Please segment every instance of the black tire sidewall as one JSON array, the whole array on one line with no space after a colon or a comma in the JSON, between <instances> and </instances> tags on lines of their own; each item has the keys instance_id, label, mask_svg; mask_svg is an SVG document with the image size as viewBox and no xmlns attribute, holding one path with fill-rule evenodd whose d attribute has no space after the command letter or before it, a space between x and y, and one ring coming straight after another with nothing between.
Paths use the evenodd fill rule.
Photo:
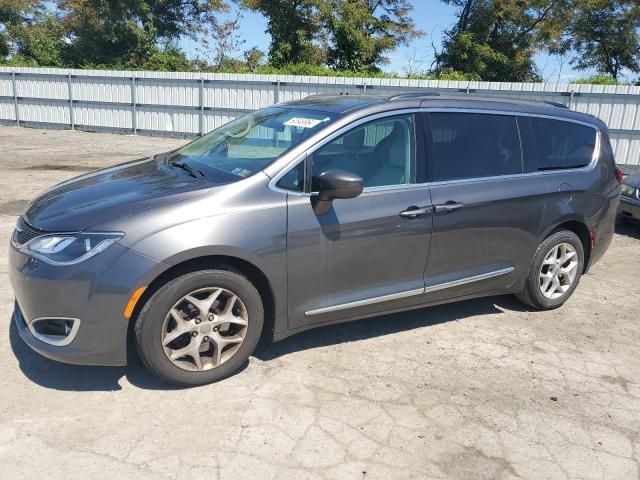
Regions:
<instances>
[{"instance_id":1,"label":"black tire sidewall","mask_svg":"<svg viewBox=\"0 0 640 480\"><path fill-rule=\"evenodd\" d=\"M205 270L186 274L172 280L157 290L143 307L136 321L136 342L139 355L149 370L162 379L178 385L187 386L201 385L221 380L233 374L245 365L260 339L264 321L264 311L260 295L252 283L240 274L225 270ZM176 366L167 358L161 343L163 322L168 312L180 298L198 289L207 287L220 287L231 291L239 297L246 307L249 319L246 336L238 351L228 360L214 369L199 372L186 371Z\"/></svg>"},{"instance_id":2,"label":"black tire sidewall","mask_svg":"<svg viewBox=\"0 0 640 480\"><path fill-rule=\"evenodd\" d=\"M551 309L559 307L563 304L570 298L577 287L581 278L584 267L584 248L582 242L575 233L567 230L561 230L551 235L544 240L537 251L531 266L527 283L528 295L536 307L543 309ZM578 255L578 270L572 284L567 292L557 299L549 299L543 296L539 286L539 274L542 263L552 248L562 243L569 243L574 247Z\"/></svg>"}]
</instances>

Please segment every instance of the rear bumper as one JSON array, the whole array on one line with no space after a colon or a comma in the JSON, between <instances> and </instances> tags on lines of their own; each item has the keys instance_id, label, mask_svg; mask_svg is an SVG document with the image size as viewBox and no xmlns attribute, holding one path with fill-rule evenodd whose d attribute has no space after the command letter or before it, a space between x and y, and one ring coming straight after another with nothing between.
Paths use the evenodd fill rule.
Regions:
<instances>
[{"instance_id":1,"label":"rear bumper","mask_svg":"<svg viewBox=\"0 0 640 480\"><path fill-rule=\"evenodd\" d=\"M126 304L136 288L143 285L148 273L159 265L155 261L122 246L115 244L100 254L80 264L64 267L52 266L26 255L11 247L9 254L9 276L16 299L14 318L21 338L33 349L48 358L66 363L89 365L125 365L127 360L126 348L128 321L123 314ZM33 320L49 318L79 319L79 325L68 345L54 345L42 340L35 332Z\"/></svg>"}]
</instances>

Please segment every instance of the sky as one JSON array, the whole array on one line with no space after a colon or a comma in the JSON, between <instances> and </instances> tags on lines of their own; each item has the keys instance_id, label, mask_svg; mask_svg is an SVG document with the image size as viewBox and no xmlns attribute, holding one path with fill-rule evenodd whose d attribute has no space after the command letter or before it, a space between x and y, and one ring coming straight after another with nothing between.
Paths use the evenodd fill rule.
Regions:
<instances>
[{"instance_id":1,"label":"sky","mask_svg":"<svg viewBox=\"0 0 640 480\"><path fill-rule=\"evenodd\" d=\"M389 72L406 73L408 65L414 63L413 71L423 71L429 68L434 58L432 43L439 49L443 31L450 27L455 21L455 7L446 4L440 0L413 0L414 9L412 13L416 26L424 32L425 36L416 40L412 41L410 45L401 47L389 54L389 63L382 68ZM266 19L259 14L243 9L240 34L243 41L242 51L256 46L267 53L269 47L270 39L265 32L267 25ZM567 83L577 78L584 78L592 75L596 72L578 72L572 69L565 59L564 66L558 58L541 53L535 56L536 63L545 81ZM189 57L196 57L198 53L197 46L191 42L183 42L182 46L186 51ZM233 56L240 56L242 52L234 52Z\"/></svg>"}]
</instances>

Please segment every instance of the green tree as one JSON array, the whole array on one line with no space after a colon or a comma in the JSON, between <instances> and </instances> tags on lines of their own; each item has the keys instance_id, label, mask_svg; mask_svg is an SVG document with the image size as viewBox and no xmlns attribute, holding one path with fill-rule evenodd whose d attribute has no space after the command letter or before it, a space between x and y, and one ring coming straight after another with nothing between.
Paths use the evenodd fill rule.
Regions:
<instances>
[{"instance_id":1,"label":"green tree","mask_svg":"<svg viewBox=\"0 0 640 480\"><path fill-rule=\"evenodd\" d=\"M388 62L386 54L401 45L406 45L410 40L423 35L416 27L411 15L413 8L408 0L331 0L325 8L326 23L330 34L330 44L327 63L338 70L363 71L376 71L380 65Z\"/></svg>"},{"instance_id":2,"label":"green tree","mask_svg":"<svg viewBox=\"0 0 640 480\"><path fill-rule=\"evenodd\" d=\"M165 0L161 1L143 0L59 0L58 4L63 14L63 23L70 42L64 52L67 63L76 66L82 66L88 62L107 65L125 61L138 65L145 64L156 51L160 41L168 42L183 36L197 36L217 11L226 8L226 3L222 0Z\"/></svg>"},{"instance_id":3,"label":"green tree","mask_svg":"<svg viewBox=\"0 0 640 480\"><path fill-rule=\"evenodd\" d=\"M433 73L437 75L447 71L455 71L477 76L483 80L496 81L539 81L540 77L533 59L536 52L544 46L552 42L562 34L571 0L442 0L457 8L457 20L454 26L446 32L442 51L437 53Z\"/></svg>"},{"instance_id":4,"label":"green tree","mask_svg":"<svg viewBox=\"0 0 640 480\"><path fill-rule=\"evenodd\" d=\"M599 73L605 74L617 81L626 69L636 73L640 72L640 5L624 0L577 0L570 25L566 33L565 42L561 49L574 51L575 55L571 62L578 70L585 70L594 69Z\"/></svg>"},{"instance_id":5,"label":"green tree","mask_svg":"<svg viewBox=\"0 0 640 480\"><path fill-rule=\"evenodd\" d=\"M142 69L154 71L188 71L192 70L192 65L186 56L183 51L172 45L168 45L162 49L158 49L151 53L148 60L142 65Z\"/></svg>"},{"instance_id":6,"label":"green tree","mask_svg":"<svg viewBox=\"0 0 640 480\"><path fill-rule=\"evenodd\" d=\"M13 38L11 30L24 25L30 22L30 18L41 6L41 0L0 0L0 58L5 59L12 53L13 45Z\"/></svg>"},{"instance_id":7,"label":"green tree","mask_svg":"<svg viewBox=\"0 0 640 480\"><path fill-rule=\"evenodd\" d=\"M323 64L325 60L325 56L318 44L320 37L322 23L320 14L320 8L325 3L321 0L241 0L243 6L263 14L267 19L268 24L267 31L271 38L269 53L269 59L271 64L278 67L294 63Z\"/></svg>"},{"instance_id":8,"label":"green tree","mask_svg":"<svg viewBox=\"0 0 640 480\"><path fill-rule=\"evenodd\" d=\"M11 26L8 29L14 49L12 63L36 66L63 67L62 53L64 46L64 31L58 18L45 10L40 10L35 12L30 21Z\"/></svg>"},{"instance_id":9,"label":"green tree","mask_svg":"<svg viewBox=\"0 0 640 480\"><path fill-rule=\"evenodd\" d=\"M243 57L247 68L250 72L254 72L264 64L265 53L257 47L254 46L243 53Z\"/></svg>"}]
</instances>

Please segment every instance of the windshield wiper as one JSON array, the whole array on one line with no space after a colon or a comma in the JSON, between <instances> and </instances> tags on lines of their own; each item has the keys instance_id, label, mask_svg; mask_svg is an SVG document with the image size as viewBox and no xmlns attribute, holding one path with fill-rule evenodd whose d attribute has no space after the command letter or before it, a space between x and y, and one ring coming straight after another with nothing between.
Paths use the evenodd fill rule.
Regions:
<instances>
[{"instance_id":1,"label":"windshield wiper","mask_svg":"<svg viewBox=\"0 0 640 480\"><path fill-rule=\"evenodd\" d=\"M175 162L170 165L177 167L186 171L192 176L197 179L199 173L200 176L204 176L204 174L202 171L196 170L189 166L188 164Z\"/></svg>"}]
</instances>

